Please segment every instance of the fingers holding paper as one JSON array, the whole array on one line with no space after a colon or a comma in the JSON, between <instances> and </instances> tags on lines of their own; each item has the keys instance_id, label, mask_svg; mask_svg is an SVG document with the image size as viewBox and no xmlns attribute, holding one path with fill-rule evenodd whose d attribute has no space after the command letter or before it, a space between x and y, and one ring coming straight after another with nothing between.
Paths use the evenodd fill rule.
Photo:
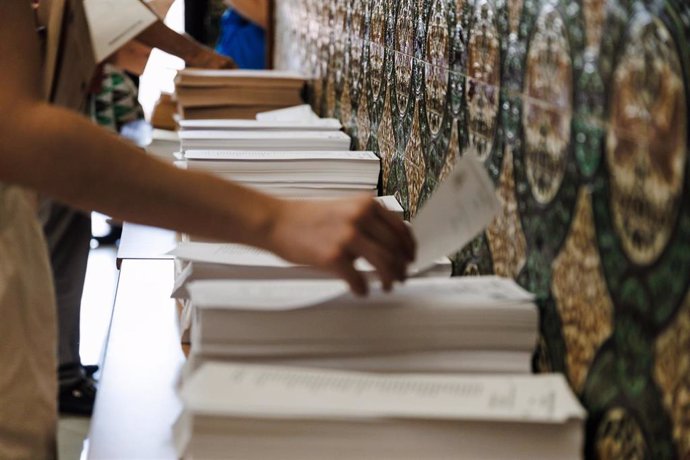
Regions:
<instances>
[{"instance_id":1,"label":"fingers holding paper","mask_svg":"<svg viewBox=\"0 0 690 460\"><path fill-rule=\"evenodd\" d=\"M415 258L416 245L410 230L398 216L382 207L368 196L351 200L305 201L289 201L284 204L277 219L273 234L276 253L293 262L312 265L333 272L346 281L353 292L364 296L368 291L366 277L354 267L356 259L363 258L374 267L385 289L390 291L394 281L405 281L407 265Z\"/></svg>"}]
</instances>

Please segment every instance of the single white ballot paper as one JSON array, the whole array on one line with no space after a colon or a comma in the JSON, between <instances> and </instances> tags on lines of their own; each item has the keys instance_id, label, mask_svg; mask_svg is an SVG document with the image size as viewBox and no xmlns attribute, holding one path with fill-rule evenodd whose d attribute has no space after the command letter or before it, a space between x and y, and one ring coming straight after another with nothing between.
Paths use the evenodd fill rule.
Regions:
<instances>
[{"instance_id":1,"label":"single white ballot paper","mask_svg":"<svg viewBox=\"0 0 690 460\"><path fill-rule=\"evenodd\" d=\"M349 286L342 280L275 280L268 284L264 281L246 280L238 281L228 280L191 282L188 288L194 301L206 307L254 311L278 311L298 309L320 304L341 296L349 292Z\"/></svg>"},{"instance_id":2,"label":"single white ballot paper","mask_svg":"<svg viewBox=\"0 0 690 460\"><path fill-rule=\"evenodd\" d=\"M186 405L198 412L210 415L277 416L343 418L412 418L438 420L471 420L561 423L571 419L582 419L585 413L561 374L550 374L518 376L444 375L379 375L366 373L280 367L216 363L206 363L183 387L182 398Z\"/></svg>"},{"instance_id":3,"label":"single white ballot paper","mask_svg":"<svg viewBox=\"0 0 690 460\"><path fill-rule=\"evenodd\" d=\"M293 267L297 266L268 251L262 249L240 244L228 243L219 244L215 243L193 242L179 243L175 249L169 252L169 254L183 260L198 262L237 265L279 267Z\"/></svg>"},{"instance_id":4,"label":"single white ballot paper","mask_svg":"<svg viewBox=\"0 0 690 460\"><path fill-rule=\"evenodd\" d=\"M262 122L284 122L288 121L311 122L319 120L318 115L312 110L311 106L307 104L301 105L275 110L258 113L256 116L256 120Z\"/></svg>"},{"instance_id":5,"label":"single white ballot paper","mask_svg":"<svg viewBox=\"0 0 690 460\"><path fill-rule=\"evenodd\" d=\"M466 155L457 161L451 175L444 180L412 221L412 230L418 244L416 261L410 266L409 271L413 273L426 269L438 259L459 250L487 226L499 211L500 205L492 182L479 160L474 155Z\"/></svg>"},{"instance_id":6,"label":"single white ballot paper","mask_svg":"<svg viewBox=\"0 0 690 460\"><path fill-rule=\"evenodd\" d=\"M95 58L95 62L100 62L104 60L155 22L158 18L152 11L139 0L84 0L84 6L92 41Z\"/></svg>"}]
</instances>

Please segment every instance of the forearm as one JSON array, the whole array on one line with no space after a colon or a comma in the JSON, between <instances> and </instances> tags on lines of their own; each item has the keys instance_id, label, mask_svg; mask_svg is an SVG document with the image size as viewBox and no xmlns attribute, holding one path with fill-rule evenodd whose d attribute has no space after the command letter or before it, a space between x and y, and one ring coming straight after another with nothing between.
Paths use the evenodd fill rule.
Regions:
<instances>
[{"instance_id":1,"label":"forearm","mask_svg":"<svg viewBox=\"0 0 690 460\"><path fill-rule=\"evenodd\" d=\"M182 171L154 159L75 114L39 102L17 111L13 120L0 129L0 137L4 143L0 157L0 180L26 186L79 208L87 210L96 209L123 220L175 229L207 237L261 246L270 249L270 234L279 202L262 194L205 174Z\"/></svg>"},{"instance_id":2,"label":"forearm","mask_svg":"<svg viewBox=\"0 0 690 460\"><path fill-rule=\"evenodd\" d=\"M121 69L136 75L142 75L146 67L150 54L152 50L151 47L144 45L134 39L128 43L117 51L109 60L108 62Z\"/></svg>"},{"instance_id":3,"label":"forearm","mask_svg":"<svg viewBox=\"0 0 690 460\"><path fill-rule=\"evenodd\" d=\"M184 35L178 33L166 26L163 22L159 20L138 35L136 40L142 44L152 48L158 48L170 54L172 54L186 61L193 60L193 56L201 45L197 44L190 38Z\"/></svg>"},{"instance_id":4,"label":"forearm","mask_svg":"<svg viewBox=\"0 0 690 460\"><path fill-rule=\"evenodd\" d=\"M141 44L153 48L158 48L168 53L183 59L187 66L205 68L234 68L235 64L231 59L217 54L211 49L198 43L190 37L176 32L169 28L161 21L157 21L139 35L136 40Z\"/></svg>"}]
</instances>

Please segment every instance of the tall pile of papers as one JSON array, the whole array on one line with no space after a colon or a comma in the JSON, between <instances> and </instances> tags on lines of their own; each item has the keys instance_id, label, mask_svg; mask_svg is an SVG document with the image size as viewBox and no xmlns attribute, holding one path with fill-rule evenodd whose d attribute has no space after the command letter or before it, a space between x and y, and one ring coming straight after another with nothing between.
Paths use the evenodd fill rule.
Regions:
<instances>
[{"instance_id":1,"label":"tall pile of papers","mask_svg":"<svg viewBox=\"0 0 690 460\"><path fill-rule=\"evenodd\" d=\"M287 198L331 198L353 196L364 194L376 195L381 160L372 152L334 151L293 151L187 150L183 155L184 160L177 163L178 167L194 170L205 171L276 196ZM185 131L180 134L184 137Z\"/></svg>"},{"instance_id":2,"label":"tall pile of papers","mask_svg":"<svg viewBox=\"0 0 690 460\"><path fill-rule=\"evenodd\" d=\"M241 131L237 130L183 130L179 133L182 151L199 150L282 151L346 151L350 149L351 138L341 131L307 130L257 130L253 129Z\"/></svg>"},{"instance_id":3,"label":"tall pile of papers","mask_svg":"<svg viewBox=\"0 0 690 460\"><path fill-rule=\"evenodd\" d=\"M327 272L308 266L291 263L268 251L253 247L239 244L198 241L187 235L170 254L176 257L178 268L173 296L177 298L188 299L187 285L193 281L229 279L256 280L317 279L329 279L335 276ZM444 256L423 271L415 274L415 276L435 277L450 277L452 272L451 260ZM357 269L374 279L373 267L361 259L356 262Z\"/></svg>"},{"instance_id":4,"label":"tall pile of papers","mask_svg":"<svg viewBox=\"0 0 690 460\"><path fill-rule=\"evenodd\" d=\"M302 104L302 91L305 81L303 76L290 72L267 70L258 71L244 70L222 70L186 69L180 71L175 79L177 100L181 116L186 119L204 119L225 118L254 119L257 113Z\"/></svg>"},{"instance_id":5,"label":"tall pile of papers","mask_svg":"<svg viewBox=\"0 0 690 460\"><path fill-rule=\"evenodd\" d=\"M191 282L188 287L192 306L191 353L189 363L192 370L202 362L212 359L252 362L309 365L328 368L390 372L478 372L529 373L531 368L531 358L537 338L538 314L531 295L508 279L493 277L412 279L389 294L376 289L365 298L354 297L340 280L285 280L273 281L221 280Z\"/></svg>"},{"instance_id":6,"label":"tall pile of papers","mask_svg":"<svg viewBox=\"0 0 690 460\"><path fill-rule=\"evenodd\" d=\"M376 195L381 160L372 152L350 152L350 137L341 131L342 126L338 120L318 118L307 106L297 106L264 114L256 120L179 120L180 158L176 165L182 168L205 171L279 197L288 198L338 198L363 194Z\"/></svg>"},{"instance_id":7,"label":"tall pile of papers","mask_svg":"<svg viewBox=\"0 0 690 460\"><path fill-rule=\"evenodd\" d=\"M376 375L364 373L214 363L205 365L186 383L182 392L184 411L174 429L179 458L267 459L300 460L337 458L342 459L440 459L565 460L582 458L584 411L561 375L511 376Z\"/></svg>"},{"instance_id":8,"label":"tall pile of papers","mask_svg":"<svg viewBox=\"0 0 690 460\"><path fill-rule=\"evenodd\" d=\"M176 425L174 436L180 458L305 459L340 458L415 459L477 458L488 459L573 459L582 457L583 411L561 375L530 376L532 355L538 336L538 310L531 295L509 279L494 277L458 278L414 278L387 294L376 284L371 266L359 259L354 266L374 282L368 298L353 297L344 281L322 278L313 268L292 264L264 251L236 245L193 243L181 244L175 253L183 275L177 282L175 295L185 298L187 319L191 324L191 351L182 376L183 412ZM461 248L489 223L499 208L492 183L478 160L465 156L410 224L418 243L417 258L407 273L412 277L433 267L438 259ZM317 151L291 157L285 153L261 152L272 171L255 174L247 153L208 152L200 154L189 148L186 167L203 170L202 161L221 162L209 170L225 171L237 180L277 175L287 171L299 181L309 181L320 175L308 155L321 162L329 160ZM375 171L361 151L362 159L351 164L342 156L327 170L340 170L340 179L355 180ZM279 110L265 123L285 122ZM237 167L226 166L223 161L236 161Z\"/></svg>"},{"instance_id":9,"label":"tall pile of papers","mask_svg":"<svg viewBox=\"0 0 690 460\"><path fill-rule=\"evenodd\" d=\"M376 196L381 160L372 152L350 152L351 138L341 131L342 126L338 120L318 117L309 106L302 105L259 114L255 120L212 119L196 120L178 119L180 145L177 166L184 169L205 171L282 198L338 198L366 194Z\"/></svg>"}]
</instances>

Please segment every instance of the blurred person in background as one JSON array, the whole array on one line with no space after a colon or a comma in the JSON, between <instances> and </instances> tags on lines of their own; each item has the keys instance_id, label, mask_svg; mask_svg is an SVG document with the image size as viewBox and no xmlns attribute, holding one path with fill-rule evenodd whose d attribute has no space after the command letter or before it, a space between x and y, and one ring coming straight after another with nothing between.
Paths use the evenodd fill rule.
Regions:
<instances>
[{"instance_id":1,"label":"blurred person in background","mask_svg":"<svg viewBox=\"0 0 690 460\"><path fill-rule=\"evenodd\" d=\"M269 19L268 0L224 0L223 4L228 7L220 19L220 32L215 50L220 54L231 57L241 69L266 69L266 33Z\"/></svg>"},{"instance_id":2,"label":"blurred person in background","mask_svg":"<svg viewBox=\"0 0 690 460\"><path fill-rule=\"evenodd\" d=\"M266 69L266 32L269 26L269 0L185 0L185 27L190 35L209 46L215 46L216 51L221 54L232 58L237 64L240 69Z\"/></svg>"}]
</instances>

